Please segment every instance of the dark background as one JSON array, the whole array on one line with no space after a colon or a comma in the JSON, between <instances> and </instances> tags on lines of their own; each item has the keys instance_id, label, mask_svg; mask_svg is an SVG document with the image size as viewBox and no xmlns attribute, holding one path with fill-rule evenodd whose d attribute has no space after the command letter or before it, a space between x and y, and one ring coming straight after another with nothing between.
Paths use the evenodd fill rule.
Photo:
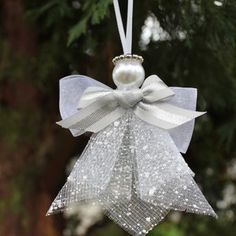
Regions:
<instances>
[{"instance_id":1,"label":"dark background","mask_svg":"<svg viewBox=\"0 0 236 236\"><path fill-rule=\"evenodd\" d=\"M111 59L122 53L111 0L63 0L0 0L0 157L0 236L75 236L79 225L88 216L83 214L81 209L73 215L45 217L45 213L66 179L66 171L75 155L81 153L87 142L88 136L73 138L69 132L56 126L55 122L60 119L58 107L58 82L61 77L74 73L85 74L114 87L111 76L113 67ZM236 151L235 147L236 139L236 23L236 0L230 0L144 0L135 0L134 27L134 53L142 55L145 59L144 67L147 75L158 74L169 86L180 86L195 87L199 89L198 110L208 110L208 114L198 120L190 149L184 157L189 165L196 174L196 180L219 216L218 220L207 217L176 213L170 216L153 231L149 236L234 236L236 231ZM123 236L128 235L105 217L90 227L85 235L92 236ZM121 7L125 12L126 0L120 0ZM157 27L159 21L161 27Z\"/></svg>"}]
</instances>

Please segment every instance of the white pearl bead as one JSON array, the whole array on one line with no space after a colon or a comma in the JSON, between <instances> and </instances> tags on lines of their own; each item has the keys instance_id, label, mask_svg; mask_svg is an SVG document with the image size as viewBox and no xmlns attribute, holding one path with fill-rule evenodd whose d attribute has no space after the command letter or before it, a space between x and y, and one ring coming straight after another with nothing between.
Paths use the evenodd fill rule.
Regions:
<instances>
[{"instance_id":1,"label":"white pearl bead","mask_svg":"<svg viewBox=\"0 0 236 236\"><path fill-rule=\"evenodd\" d=\"M142 84L145 78L145 72L143 67L141 63L142 62L132 58L124 59L123 59L116 62L115 67L113 71L113 80L116 85L119 89L130 89L139 88Z\"/></svg>"}]
</instances>

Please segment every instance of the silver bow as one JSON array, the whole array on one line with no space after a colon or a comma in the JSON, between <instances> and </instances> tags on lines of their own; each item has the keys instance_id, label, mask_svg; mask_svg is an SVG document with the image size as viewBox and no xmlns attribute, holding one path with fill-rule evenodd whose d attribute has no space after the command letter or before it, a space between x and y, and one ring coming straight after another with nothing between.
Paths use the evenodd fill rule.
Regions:
<instances>
[{"instance_id":1,"label":"silver bow","mask_svg":"<svg viewBox=\"0 0 236 236\"><path fill-rule=\"evenodd\" d=\"M108 126L121 117L126 113L128 108L132 109L135 115L144 121L163 129L172 129L182 125L206 113L203 112L197 112L188 110L169 104L167 98L176 95L173 91L164 84L162 80L155 75L148 77L143 84L141 89L127 90L115 90L98 87L90 87L86 89L81 98L78 107L79 111L73 115L57 123L58 124L65 128L72 129L81 129L85 132L88 131L96 133Z\"/></svg>"},{"instance_id":2,"label":"silver bow","mask_svg":"<svg viewBox=\"0 0 236 236\"><path fill-rule=\"evenodd\" d=\"M132 235L145 235L172 210L185 211L200 214L217 216L209 204L193 179L194 174L185 162L180 152L185 153L191 139L194 123L193 117L197 117L201 114L193 112L196 106L197 90L190 88L169 88L156 77L149 77L140 90L129 93L112 90L108 87L96 81L84 76L71 76L60 80L60 108L62 117L74 136L78 136L88 130L101 130L100 132L93 134L87 146L75 165L68 179L49 209L48 214L52 214L69 208L75 204L91 203L101 205L107 215ZM163 123L147 119L149 114L176 127L168 130L160 128ZM112 117L117 110L117 118L108 123L104 122L105 112ZM158 90L166 89L166 94L159 98ZM90 107L99 116L94 117L92 112L84 113ZM80 118L77 114L83 114L88 121ZM176 119L176 110L178 115L182 119ZM98 113L98 107L102 108L102 112ZM102 119L103 121L98 126L97 123ZM139 109L142 109L142 114L138 113ZM166 117L167 112L170 117ZM169 106L173 109L168 110ZM99 97L99 100L94 99Z\"/></svg>"}]
</instances>

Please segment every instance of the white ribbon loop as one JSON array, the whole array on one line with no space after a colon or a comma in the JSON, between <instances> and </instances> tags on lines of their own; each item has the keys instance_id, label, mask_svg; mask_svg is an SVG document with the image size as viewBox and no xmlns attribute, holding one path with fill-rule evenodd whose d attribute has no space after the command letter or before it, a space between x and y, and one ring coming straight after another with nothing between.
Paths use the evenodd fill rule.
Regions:
<instances>
[{"instance_id":1,"label":"white ribbon loop","mask_svg":"<svg viewBox=\"0 0 236 236\"><path fill-rule=\"evenodd\" d=\"M119 4L118 0L113 0L113 2L116 18L119 32L122 45L124 54L131 54L132 52L132 37L133 19L133 0L128 0L128 6L127 19L126 34L125 32L123 23L120 10Z\"/></svg>"},{"instance_id":2,"label":"white ribbon loop","mask_svg":"<svg viewBox=\"0 0 236 236\"><path fill-rule=\"evenodd\" d=\"M71 116L57 123L59 125L68 129L81 129L85 132L88 131L97 133L124 115L127 109L132 109L135 115L144 121L163 129L171 129L182 125L206 113L203 112L197 112L188 110L169 104L167 98L174 96L174 92L164 84L159 77L153 75L146 79L141 89L129 90L128 91L107 89L100 87L91 87L85 90L79 102L78 108L78 112Z\"/></svg>"}]
</instances>

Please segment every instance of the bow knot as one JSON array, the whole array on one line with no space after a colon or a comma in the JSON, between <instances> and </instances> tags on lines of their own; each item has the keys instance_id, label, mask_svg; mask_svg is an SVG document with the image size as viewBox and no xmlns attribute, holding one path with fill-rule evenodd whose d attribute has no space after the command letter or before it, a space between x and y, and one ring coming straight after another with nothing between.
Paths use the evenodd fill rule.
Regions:
<instances>
[{"instance_id":1,"label":"bow knot","mask_svg":"<svg viewBox=\"0 0 236 236\"><path fill-rule=\"evenodd\" d=\"M143 91L140 89L136 89L134 90L130 90L126 91L120 90L114 90L113 93L114 96L119 105L123 108L128 109L133 107L137 104L142 100L143 100Z\"/></svg>"}]
</instances>

